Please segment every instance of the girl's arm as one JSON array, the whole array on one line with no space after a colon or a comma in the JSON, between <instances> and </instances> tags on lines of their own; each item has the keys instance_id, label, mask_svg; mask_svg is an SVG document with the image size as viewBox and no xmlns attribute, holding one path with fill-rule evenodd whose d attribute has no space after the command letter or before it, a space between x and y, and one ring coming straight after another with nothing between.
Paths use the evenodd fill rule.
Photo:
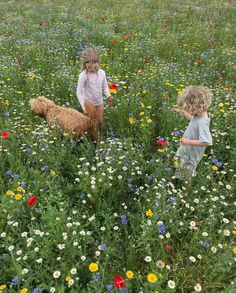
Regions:
<instances>
[{"instance_id":1,"label":"girl's arm","mask_svg":"<svg viewBox=\"0 0 236 293\"><path fill-rule=\"evenodd\" d=\"M208 143L200 141L201 140L192 140L183 138L181 141L181 144L186 145L190 145L195 146L204 147L208 145Z\"/></svg>"},{"instance_id":2,"label":"girl's arm","mask_svg":"<svg viewBox=\"0 0 236 293\"><path fill-rule=\"evenodd\" d=\"M105 71L104 73L104 77L102 85L103 91L108 99L109 103L110 108L112 106L112 102L113 98L111 94L110 93L107 81Z\"/></svg>"},{"instance_id":3,"label":"girl's arm","mask_svg":"<svg viewBox=\"0 0 236 293\"><path fill-rule=\"evenodd\" d=\"M85 112L84 99L84 90L86 79L86 74L83 72L81 72L79 76L77 87L76 94L80 104L84 112Z\"/></svg>"},{"instance_id":4,"label":"girl's arm","mask_svg":"<svg viewBox=\"0 0 236 293\"><path fill-rule=\"evenodd\" d=\"M177 108L175 108L172 110L176 113L180 114L186 118L186 119L190 121L193 117L192 115L185 111Z\"/></svg>"}]
</instances>

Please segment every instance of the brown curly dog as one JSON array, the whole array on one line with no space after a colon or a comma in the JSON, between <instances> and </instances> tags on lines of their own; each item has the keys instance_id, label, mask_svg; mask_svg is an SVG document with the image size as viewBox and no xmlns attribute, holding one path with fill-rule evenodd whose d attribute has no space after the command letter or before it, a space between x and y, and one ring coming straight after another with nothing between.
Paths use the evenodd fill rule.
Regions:
<instances>
[{"instance_id":1,"label":"brown curly dog","mask_svg":"<svg viewBox=\"0 0 236 293\"><path fill-rule=\"evenodd\" d=\"M93 104L87 101L85 103L86 115L74 109L58 106L52 101L42 96L37 97L39 98L31 99L29 101L32 112L36 115L44 118L49 126L56 125L62 130L66 132L71 133L79 137L83 136L85 134L93 140L93 141L98 142L98 124L96 110Z\"/></svg>"}]
</instances>

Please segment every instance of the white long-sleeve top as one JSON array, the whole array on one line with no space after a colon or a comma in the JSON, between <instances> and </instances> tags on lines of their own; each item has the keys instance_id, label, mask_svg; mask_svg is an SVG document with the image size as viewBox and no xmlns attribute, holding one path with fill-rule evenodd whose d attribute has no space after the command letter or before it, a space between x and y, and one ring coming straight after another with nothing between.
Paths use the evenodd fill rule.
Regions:
<instances>
[{"instance_id":1,"label":"white long-sleeve top","mask_svg":"<svg viewBox=\"0 0 236 293\"><path fill-rule=\"evenodd\" d=\"M103 104L103 99L102 95L103 93L108 97L110 96L110 92L108 86L105 71L101 69L100 69L96 72L88 72L85 70L81 72L79 76L76 94L83 111L85 110L84 105L84 101L87 100L89 101L96 106Z\"/></svg>"}]
</instances>

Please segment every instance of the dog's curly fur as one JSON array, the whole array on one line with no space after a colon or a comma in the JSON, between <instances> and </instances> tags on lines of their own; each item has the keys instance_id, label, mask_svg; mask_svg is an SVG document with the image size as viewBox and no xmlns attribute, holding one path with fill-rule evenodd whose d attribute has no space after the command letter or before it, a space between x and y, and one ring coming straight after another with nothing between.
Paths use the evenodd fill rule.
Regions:
<instances>
[{"instance_id":1,"label":"dog's curly fur","mask_svg":"<svg viewBox=\"0 0 236 293\"><path fill-rule=\"evenodd\" d=\"M38 98L32 99L29 101L32 112L36 115L44 118L49 126L56 125L61 129L66 132L71 133L79 137L83 136L86 133L93 141L98 142L98 124L96 110L93 104L85 100L85 105L86 115L77 111L75 109L58 106L52 101L48 99L43 96L39 96Z\"/></svg>"}]
</instances>

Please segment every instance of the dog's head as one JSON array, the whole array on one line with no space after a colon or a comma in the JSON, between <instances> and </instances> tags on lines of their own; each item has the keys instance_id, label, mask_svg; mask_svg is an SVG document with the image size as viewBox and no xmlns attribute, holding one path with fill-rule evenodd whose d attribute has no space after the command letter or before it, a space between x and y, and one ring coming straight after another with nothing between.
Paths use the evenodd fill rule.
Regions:
<instances>
[{"instance_id":1,"label":"dog's head","mask_svg":"<svg viewBox=\"0 0 236 293\"><path fill-rule=\"evenodd\" d=\"M32 112L36 115L41 117L45 117L47 112L50 108L56 107L56 104L52 101L48 99L43 96L39 96L38 98L34 99L30 99L30 101L29 101Z\"/></svg>"}]
</instances>

